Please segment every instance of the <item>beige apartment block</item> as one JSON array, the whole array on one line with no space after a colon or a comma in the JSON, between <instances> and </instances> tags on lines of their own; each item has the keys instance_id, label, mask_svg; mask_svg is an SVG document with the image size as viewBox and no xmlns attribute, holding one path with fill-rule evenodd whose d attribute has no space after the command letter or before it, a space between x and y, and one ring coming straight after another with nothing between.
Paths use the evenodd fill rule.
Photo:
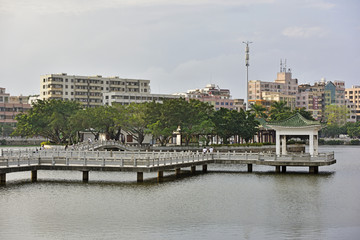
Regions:
<instances>
[{"instance_id":1,"label":"beige apartment block","mask_svg":"<svg viewBox=\"0 0 360 240\"><path fill-rule=\"evenodd\" d=\"M345 91L345 97L349 102L353 104L353 108L355 108L356 115L357 121L360 121L360 86L353 86L350 88L346 88Z\"/></svg>"},{"instance_id":2,"label":"beige apartment block","mask_svg":"<svg viewBox=\"0 0 360 240\"><path fill-rule=\"evenodd\" d=\"M40 99L44 100L49 99L73 100L81 103L87 107L93 107L103 105L103 94L108 92L131 93L150 93L150 80L120 78L116 76L114 77L102 77L101 75L93 76L87 76L69 75L65 73L60 74L52 74L42 75L40 78L41 82L40 91Z\"/></svg>"},{"instance_id":3,"label":"beige apartment block","mask_svg":"<svg viewBox=\"0 0 360 240\"><path fill-rule=\"evenodd\" d=\"M154 101L158 103L162 103L166 99L177 99L182 97L178 95L162 94L138 93L133 93L127 92L123 93L119 92L109 92L103 94L103 103L106 105L112 105L113 103L117 103L123 105L128 105L131 103L139 103L150 102Z\"/></svg>"},{"instance_id":4,"label":"beige apartment block","mask_svg":"<svg viewBox=\"0 0 360 240\"><path fill-rule=\"evenodd\" d=\"M263 99L262 105L269 109L270 109L270 107L273 102L278 102L282 101L286 102L286 106L287 106L292 110L296 109L295 108L296 102L296 97L295 95L291 95L285 94L278 92L279 93L274 92L264 91L262 93L262 101Z\"/></svg>"},{"instance_id":5,"label":"beige apartment block","mask_svg":"<svg viewBox=\"0 0 360 240\"><path fill-rule=\"evenodd\" d=\"M245 110L246 106L244 104L244 99L231 99L230 89L223 89L218 86L214 84L208 84L204 87L206 88L189 90L185 93L177 93L173 94L183 97L187 100L194 99L211 104L215 108L213 109L217 111L223 108L227 108L225 109L240 111L240 109Z\"/></svg>"},{"instance_id":6,"label":"beige apartment block","mask_svg":"<svg viewBox=\"0 0 360 240\"><path fill-rule=\"evenodd\" d=\"M27 103L28 97L26 96L11 96L8 92L7 94L5 88L0 88L0 123L3 123L8 124L12 126L15 126L16 122L15 117L19 114L27 111L31 108L30 104Z\"/></svg>"},{"instance_id":7,"label":"beige apartment block","mask_svg":"<svg viewBox=\"0 0 360 240\"><path fill-rule=\"evenodd\" d=\"M324 96L324 90L325 82L318 82L320 83L316 83L312 86L309 84L303 84L299 85L298 89L298 93L296 96L296 107L299 108L304 108L308 111L312 113L313 118L317 120L321 120L323 116L322 114L324 109L324 100L323 102Z\"/></svg>"},{"instance_id":8,"label":"beige apartment block","mask_svg":"<svg viewBox=\"0 0 360 240\"><path fill-rule=\"evenodd\" d=\"M249 99L249 105L256 104L261 104L266 107L272 101L277 101L273 99L283 99L283 101L293 101L288 104L293 109L293 102L294 97L291 97L296 95L298 91L298 80L292 78L292 74L290 70L282 69L277 74L277 79L273 82L269 82L257 80L253 80L249 81L248 91ZM264 99L263 96L267 96L267 99ZM264 94L262 93L267 92Z\"/></svg>"},{"instance_id":9,"label":"beige apartment block","mask_svg":"<svg viewBox=\"0 0 360 240\"><path fill-rule=\"evenodd\" d=\"M274 83L278 83L283 85L282 89L282 93L286 95L293 95L297 94L298 90L298 79L293 79L292 77L292 73L290 72L286 72L286 70L278 73L277 74L277 78Z\"/></svg>"}]
</instances>

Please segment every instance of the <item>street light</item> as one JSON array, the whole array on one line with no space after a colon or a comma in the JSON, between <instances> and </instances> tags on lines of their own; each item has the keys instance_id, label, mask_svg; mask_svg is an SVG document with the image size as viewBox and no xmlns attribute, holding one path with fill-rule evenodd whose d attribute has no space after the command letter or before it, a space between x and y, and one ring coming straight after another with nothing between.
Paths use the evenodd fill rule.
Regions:
<instances>
[{"instance_id":1,"label":"street light","mask_svg":"<svg viewBox=\"0 0 360 240\"><path fill-rule=\"evenodd\" d=\"M246 110L249 110L249 97L248 80L248 75L249 59L249 44L253 43L248 41L242 43L246 44L245 53L246 53L245 56L246 75L247 87L247 97L246 106Z\"/></svg>"}]
</instances>

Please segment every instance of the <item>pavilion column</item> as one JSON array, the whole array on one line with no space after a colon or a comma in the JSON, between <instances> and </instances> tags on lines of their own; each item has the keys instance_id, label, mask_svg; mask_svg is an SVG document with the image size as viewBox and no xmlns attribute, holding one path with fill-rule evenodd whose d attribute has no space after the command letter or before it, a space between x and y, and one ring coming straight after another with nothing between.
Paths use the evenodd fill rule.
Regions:
<instances>
[{"instance_id":1,"label":"pavilion column","mask_svg":"<svg viewBox=\"0 0 360 240\"><path fill-rule=\"evenodd\" d=\"M318 154L318 135L314 135L314 156L317 156Z\"/></svg>"},{"instance_id":2,"label":"pavilion column","mask_svg":"<svg viewBox=\"0 0 360 240\"><path fill-rule=\"evenodd\" d=\"M279 136L278 132L276 132L276 155L279 156L280 156L280 144L281 146L280 139L280 134Z\"/></svg>"},{"instance_id":3,"label":"pavilion column","mask_svg":"<svg viewBox=\"0 0 360 240\"><path fill-rule=\"evenodd\" d=\"M286 135L283 135L282 138L282 155L287 155L286 144Z\"/></svg>"},{"instance_id":4,"label":"pavilion column","mask_svg":"<svg viewBox=\"0 0 360 240\"><path fill-rule=\"evenodd\" d=\"M309 136L309 150L310 156L314 156L314 136L312 132Z\"/></svg>"}]
</instances>

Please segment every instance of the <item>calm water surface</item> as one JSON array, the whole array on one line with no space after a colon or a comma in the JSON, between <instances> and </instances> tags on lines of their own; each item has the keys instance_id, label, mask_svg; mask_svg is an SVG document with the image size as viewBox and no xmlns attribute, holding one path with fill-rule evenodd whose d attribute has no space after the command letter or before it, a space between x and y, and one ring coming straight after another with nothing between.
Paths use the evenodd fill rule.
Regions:
<instances>
[{"instance_id":1,"label":"calm water surface","mask_svg":"<svg viewBox=\"0 0 360 240\"><path fill-rule=\"evenodd\" d=\"M254 173L246 173L246 166L210 166L208 174L201 174L176 180L172 179L172 173L168 173L168 180L160 184L155 181L156 173L144 174L145 182L141 184L136 183L136 173L116 173L90 172L90 183L81 183L81 172L57 171L59 172L38 171L38 183L29 183L30 172L7 174L7 185L0 188L0 239L171 239L360 239L360 147L342 146L340 147L321 147L321 151L334 151L338 164L319 168L320 174L309 176L307 168L288 168L287 174L274 174L274 167L262 166L253 166Z\"/></svg>"}]
</instances>

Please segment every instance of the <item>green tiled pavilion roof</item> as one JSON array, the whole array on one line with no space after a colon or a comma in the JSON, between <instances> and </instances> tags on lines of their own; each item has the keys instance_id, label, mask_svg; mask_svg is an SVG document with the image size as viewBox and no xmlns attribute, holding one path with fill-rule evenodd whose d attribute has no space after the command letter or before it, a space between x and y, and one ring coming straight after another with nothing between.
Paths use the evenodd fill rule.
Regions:
<instances>
[{"instance_id":1,"label":"green tiled pavilion roof","mask_svg":"<svg viewBox=\"0 0 360 240\"><path fill-rule=\"evenodd\" d=\"M268 126L268 123L265 119L261 118L256 118L256 120L260 123L260 127L261 127L266 130L268 130L272 128Z\"/></svg>"},{"instance_id":2,"label":"green tiled pavilion roof","mask_svg":"<svg viewBox=\"0 0 360 240\"><path fill-rule=\"evenodd\" d=\"M303 127L308 126L321 125L319 121L315 121L309 120L303 117L300 113L297 113L292 116L284 120L280 121L268 122L267 125L272 126L294 127Z\"/></svg>"}]
</instances>

